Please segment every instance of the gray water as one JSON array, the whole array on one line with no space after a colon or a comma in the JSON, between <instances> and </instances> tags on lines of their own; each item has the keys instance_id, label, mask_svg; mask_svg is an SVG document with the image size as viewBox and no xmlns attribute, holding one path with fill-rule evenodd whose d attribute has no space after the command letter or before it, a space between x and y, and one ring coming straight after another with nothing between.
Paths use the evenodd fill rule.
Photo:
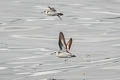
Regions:
<instances>
[{"instance_id":1,"label":"gray water","mask_svg":"<svg viewBox=\"0 0 120 80\"><path fill-rule=\"evenodd\" d=\"M0 0L0 80L56 80L120 80L120 0ZM51 55L52 52L59 50L58 43L58 35L61 30L63 32L67 41L71 37L73 38L73 42L71 50L71 53L75 54L78 57L68 59L66 60L62 58L58 58L54 55ZM60 12L64 13L64 16L62 17L62 21L57 17L50 16L44 15L46 14L41 13L44 9L48 7L49 5L56 8Z\"/></svg>"}]
</instances>

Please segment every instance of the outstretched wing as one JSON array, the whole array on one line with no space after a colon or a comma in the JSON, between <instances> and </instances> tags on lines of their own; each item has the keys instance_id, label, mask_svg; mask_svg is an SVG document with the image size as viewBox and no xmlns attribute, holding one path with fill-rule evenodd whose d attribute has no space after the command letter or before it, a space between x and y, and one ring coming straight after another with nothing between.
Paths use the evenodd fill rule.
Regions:
<instances>
[{"instance_id":1,"label":"outstretched wing","mask_svg":"<svg viewBox=\"0 0 120 80\"><path fill-rule=\"evenodd\" d=\"M67 46L65 40L64 35L61 31L59 34L59 42L58 42L60 50L66 50Z\"/></svg>"},{"instance_id":2,"label":"outstretched wing","mask_svg":"<svg viewBox=\"0 0 120 80\"><path fill-rule=\"evenodd\" d=\"M48 7L51 11L56 12L56 9L53 7L48 6Z\"/></svg>"},{"instance_id":3,"label":"outstretched wing","mask_svg":"<svg viewBox=\"0 0 120 80\"><path fill-rule=\"evenodd\" d=\"M70 50L72 43L72 39L71 37L67 44L67 51L71 51Z\"/></svg>"}]
</instances>

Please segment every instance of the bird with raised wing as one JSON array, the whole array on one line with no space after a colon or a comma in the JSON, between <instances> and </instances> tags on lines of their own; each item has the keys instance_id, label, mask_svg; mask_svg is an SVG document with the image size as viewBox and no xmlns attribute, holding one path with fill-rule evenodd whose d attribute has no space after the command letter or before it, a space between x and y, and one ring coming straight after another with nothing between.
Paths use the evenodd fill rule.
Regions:
<instances>
[{"instance_id":1,"label":"bird with raised wing","mask_svg":"<svg viewBox=\"0 0 120 80\"><path fill-rule=\"evenodd\" d=\"M55 52L57 57L62 58L66 58L77 57L71 53L70 54L70 50L72 43L72 39L71 37L67 43L66 43L63 32L60 32L59 35L59 39L58 43L60 50L57 52Z\"/></svg>"}]
</instances>

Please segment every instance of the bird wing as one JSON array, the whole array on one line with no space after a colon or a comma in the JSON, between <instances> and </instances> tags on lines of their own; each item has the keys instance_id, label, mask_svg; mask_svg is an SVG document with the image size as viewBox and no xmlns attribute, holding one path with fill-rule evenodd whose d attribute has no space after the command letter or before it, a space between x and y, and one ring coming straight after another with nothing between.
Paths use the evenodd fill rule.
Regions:
<instances>
[{"instance_id":1,"label":"bird wing","mask_svg":"<svg viewBox=\"0 0 120 80\"><path fill-rule=\"evenodd\" d=\"M61 31L59 34L59 42L58 42L60 50L66 50L67 48L67 46L65 40L64 35Z\"/></svg>"}]
</instances>

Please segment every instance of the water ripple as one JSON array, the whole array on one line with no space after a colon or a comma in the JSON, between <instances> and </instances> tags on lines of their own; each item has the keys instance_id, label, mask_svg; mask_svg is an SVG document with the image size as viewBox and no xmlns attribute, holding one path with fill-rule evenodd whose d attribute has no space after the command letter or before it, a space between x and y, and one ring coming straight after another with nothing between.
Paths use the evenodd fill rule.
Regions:
<instances>
[{"instance_id":1,"label":"water ripple","mask_svg":"<svg viewBox=\"0 0 120 80\"><path fill-rule=\"evenodd\" d=\"M6 27L2 27L1 26L0 31L8 31L6 32L13 31L22 31L33 30L41 28L42 27L37 27L33 26L35 27L27 26L8 26Z\"/></svg>"},{"instance_id":2,"label":"water ripple","mask_svg":"<svg viewBox=\"0 0 120 80\"><path fill-rule=\"evenodd\" d=\"M115 15L120 15L120 13L111 12L99 11L91 11L94 13L106 14Z\"/></svg>"},{"instance_id":3,"label":"water ripple","mask_svg":"<svg viewBox=\"0 0 120 80\"><path fill-rule=\"evenodd\" d=\"M40 35L12 35L12 37L19 38L25 38L34 39L38 39L51 40L56 40L56 38L48 36Z\"/></svg>"}]
</instances>

